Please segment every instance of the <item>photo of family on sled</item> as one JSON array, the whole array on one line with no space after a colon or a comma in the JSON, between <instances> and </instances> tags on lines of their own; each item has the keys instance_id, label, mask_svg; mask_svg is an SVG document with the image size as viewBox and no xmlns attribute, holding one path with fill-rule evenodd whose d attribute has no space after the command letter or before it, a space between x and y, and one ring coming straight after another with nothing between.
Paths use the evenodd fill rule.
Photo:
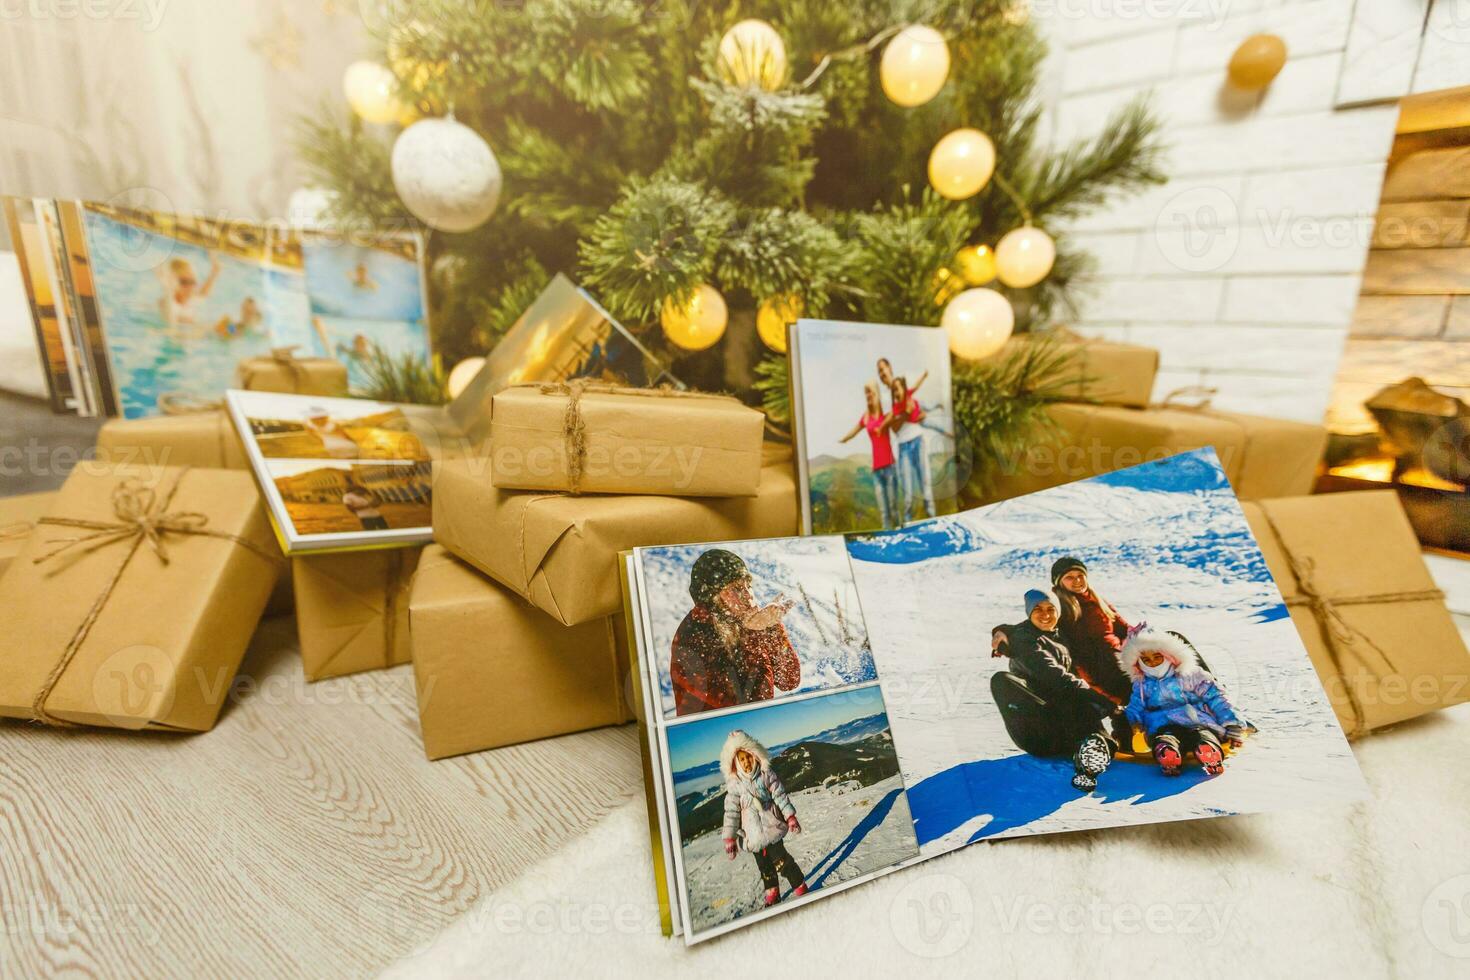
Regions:
<instances>
[{"instance_id":1,"label":"photo of family on sled","mask_svg":"<svg viewBox=\"0 0 1470 980\"><path fill-rule=\"evenodd\" d=\"M1115 756L1132 752L1137 738L1141 736L1164 776L1180 776L1187 756L1192 756L1209 776L1223 773L1226 747L1239 748L1252 727L1243 721L1188 639L1177 633L1154 629L1144 622L1131 626L1089 584L1086 564L1070 555L1052 564L1052 591L1033 588L1024 594L1026 620L992 630L992 657L1009 657L1009 670L991 675L991 690L1009 733L1020 749L1037 756L1070 755L1075 771L1072 782L1076 789L1090 793Z\"/></svg>"},{"instance_id":2,"label":"photo of family on sled","mask_svg":"<svg viewBox=\"0 0 1470 980\"><path fill-rule=\"evenodd\" d=\"M920 327L878 326L802 320L793 328L792 375L794 388L810 382L796 397L796 422L804 517L809 531L816 534L899 528L913 521L954 512L957 482L948 349L942 332ZM836 391L850 391L851 397L824 395ZM806 389L823 397L803 398Z\"/></svg>"},{"instance_id":3,"label":"photo of family on sled","mask_svg":"<svg viewBox=\"0 0 1470 980\"><path fill-rule=\"evenodd\" d=\"M920 844L927 856L987 838L1279 809L1310 801L1359 798L1363 786L1346 741L1213 450L1205 449L891 532L848 538ZM891 663L912 677L939 678L943 684L890 686Z\"/></svg>"},{"instance_id":4,"label":"photo of family on sled","mask_svg":"<svg viewBox=\"0 0 1470 980\"><path fill-rule=\"evenodd\" d=\"M848 557L840 537L775 539L718 545L670 546L640 549L638 557L649 616L649 633L658 668L660 693L666 717L679 717L875 680L876 676L866 623L858 598Z\"/></svg>"},{"instance_id":5,"label":"photo of family on sled","mask_svg":"<svg viewBox=\"0 0 1470 980\"><path fill-rule=\"evenodd\" d=\"M775 910L809 894L830 894L836 887L916 857L918 850L880 687L874 685L708 717L698 717L669 727L667 734L689 922L692 931L701 932L765 910Z\"/></svg>"}]
</instances>

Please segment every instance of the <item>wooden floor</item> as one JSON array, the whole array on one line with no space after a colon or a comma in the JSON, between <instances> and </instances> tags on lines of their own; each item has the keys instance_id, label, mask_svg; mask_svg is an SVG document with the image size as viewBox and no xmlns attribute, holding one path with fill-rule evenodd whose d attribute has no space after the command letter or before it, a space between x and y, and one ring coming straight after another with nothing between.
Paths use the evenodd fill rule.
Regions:
<instances>
[{"instance_id":1,"label":"wooden floor","mask_svg":"<svg viewBox=\"0 0 1470 980\"><path fill-rule=\"evenodd\" d=\"M430 764L422 755L410 668L304 684L290 617L263 622L244 667L245 684L213 732L191 736L44 729L17 723L0 723L0 977L68 973L103 976L370 975L434 935L484 894L586 830L611 809L642 791L634 727L612 728Z\"/></svg>"}]
</instances>

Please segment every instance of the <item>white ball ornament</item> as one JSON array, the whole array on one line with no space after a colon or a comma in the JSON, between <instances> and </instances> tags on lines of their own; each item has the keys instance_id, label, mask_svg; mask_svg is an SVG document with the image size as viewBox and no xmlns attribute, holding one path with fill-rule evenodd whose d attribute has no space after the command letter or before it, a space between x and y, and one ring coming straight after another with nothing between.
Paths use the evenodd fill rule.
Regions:
<instances>
[{"instance_id":1,"label":"white ball ornament","mask_svg":"<svg viewBox=\"0 0 1470 980\"><path fill-rule=\"evenodd\" d=\"M995 165L995 152L993 144L985 134L973 128L961 128L948 133L938 141L931 152L928 163L928 176L935 191L944 197L953 200L963 200L979 192L991 178Z\"/></svg>"},{"instance_id":2,"label":"white ball ornament","mask_svg":"<svg viewBox=\"0 0 1470 980\"><path fill-rule=\"evenodd\" d=\"M722 36L718 49L718 67L722 76L735 85L754 86L771 91L778 89L785 81L787 61L784 43L779 33L767 22L757 19L747 19L734 25Z\"/></svg>"},{"instance_id":3,"label":"white ball ornament","mask_svg":"<svg viewBox=\"0 0 1470 980\"><path fill-rule=\"evenodd\" d=\"M942 314L941 325L947 332L951 352L962 359L979 360L996 353L1011 336L1014 326L1014 312L1008 300L995 290L981 287L964 290L951 300Z\"/></svg>"},{"instance_id":4,"label":"white ball ornament","mask_svg":"<svg viewBox=\"0 0 1470 980\"><path fill-rule=\"evenodd\" d=\"M885 94L895 103L904 107L915 107L930 101L940 90L947 79L950 63L950 56L946 42L939 32L927 26L915 24L904 28L886 46L880 62L880 80Z\"/></svg>"},{"instance_id":5,"label":"white ball ornament","mask_svg":"<svg viewBox=\"0 0 1470 980\"><path fill-rule=\"evenodd\" d=\"M728 320L728 309L722 294L711 285L701 283L685 303L676 303L672 297L665 299L659 320L666 335L677 347L692 351L705 350L719 341L725 332Z\"/></svg>"},{"instance_id":6,"label":"white ball ornament","mask_svg":"<svg viewBox=\"0 0 1470 980\"><path fill-rule=\"evenodd\" d=\"M486 359L480 356L473 356L458 362L450 372L446 380L446 386L447 392L451 399L456 398L465 390L484 366Z\"/></svg>"},{"instance_id":7,"label":"white ball ornament","mask_svg":"<svg viewBox=\"0 0 1470 980\"><path fill-rule=\"evenodd\" d=\"M998 243L995 252L996 273L1001 282L1012 288L1026 288L1036 285L1050 273L1056 259L1056 247L1051 237L1040 229L1027 226L1008 232Z\"/></svg>"},{"instance_id":8,"label":"white ball ornament","mask_svg":"<svg viewBox=\"0 0 1470 980\"><path fill-rule=\"evenodd\" d=\"M377 124L385 124L394 122L401 118L405 109L395 95L397 84L396 78L387 67L372 61L360 60L349 65L343 75L343 90L349 104L354 112L366 122Z\"/></svg>"},{"instance_id":9,"label":"white ball ornament","mask_svg":"<svg viewBox=\"0 0 1470 980\"><path fill-rule=\"evenodd\" d=\"M480 135L451 117L420 119L401 132L392 149L391 168L395 189L411 213L434 229L447 232L466 232L483 224L495 210L503 183L501 170L493 151Z\"/></svg>"}]
</instances>

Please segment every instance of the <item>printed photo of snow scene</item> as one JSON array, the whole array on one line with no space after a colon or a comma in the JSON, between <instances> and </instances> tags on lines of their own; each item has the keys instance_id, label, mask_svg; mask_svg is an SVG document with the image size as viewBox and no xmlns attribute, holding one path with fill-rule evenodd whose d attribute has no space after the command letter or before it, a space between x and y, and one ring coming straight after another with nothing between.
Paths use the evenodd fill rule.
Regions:
<instances>
[{"instance_id":1,"label":"printed photo of snow scene","mask_svg":"<svg viewBox=\"0 0 1470 980\"><path fill-rule=\"evenodd\" d=\"M801 319L795 327L792 367L799 396L798 429L805 527L815 535L896 528L917 520L955 512L958 485L947 335L932 328Z\"/></svg>"},{"instance_id":2,"label":"printed photo of snow scene","mask_svg":"<svg viewBox=\"0 0 1470 980\"><path fill-rule=\"evenodd\" d=\"M1206 448L893 532L848 539L921 849L927 857L982 839L1252 812L1361 799L1366 792L1355 761L1214 452Z\"/></svg>"},{"instance_id":3,"label":"printed photo of snow scene","mask_svg":"<svg viewBox=\"0 0 1470 980\"><path fill-rule=\"evenodd\" d=\"M648 652L657 667L660 696L666 718L868 682L876 678L868 631L843 542L838 536L644 548L637 551L641 576L640 593L648 618Z\"/></svg>"},{"instance_id":4,"label":"printed photo of snow scene","mask_svg":"<svg viewBox=\"0 0 1470 980\"><path fill-rule=\"evenodd\" d=\"M691 936L767 910L777 911L792 901L895 866L919 855L882 694L877 685L867 686L684 721L666 729L687 910L685 922Z\"/></svg>"}]
</instances>

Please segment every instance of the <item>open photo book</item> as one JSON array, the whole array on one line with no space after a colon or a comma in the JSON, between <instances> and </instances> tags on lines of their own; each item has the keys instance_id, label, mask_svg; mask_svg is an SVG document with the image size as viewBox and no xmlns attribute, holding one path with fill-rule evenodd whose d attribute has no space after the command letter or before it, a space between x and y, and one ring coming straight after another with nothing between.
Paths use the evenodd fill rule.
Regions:
<instances>
[{"instance_id":1,"label":"open photo book","mask_svg":"<svg viewBox=\"0 0 1470 980\"><path fill-rule=\"evenodd\" d=\"M623 570L635 698L643 740L655 872L665 932L696 943L976 841L1357 801L1367 794L1362 776L1213 449L1203 449L1023 497L883 532L635 549L624 557Z\"/></svg>"}]
</instances>

